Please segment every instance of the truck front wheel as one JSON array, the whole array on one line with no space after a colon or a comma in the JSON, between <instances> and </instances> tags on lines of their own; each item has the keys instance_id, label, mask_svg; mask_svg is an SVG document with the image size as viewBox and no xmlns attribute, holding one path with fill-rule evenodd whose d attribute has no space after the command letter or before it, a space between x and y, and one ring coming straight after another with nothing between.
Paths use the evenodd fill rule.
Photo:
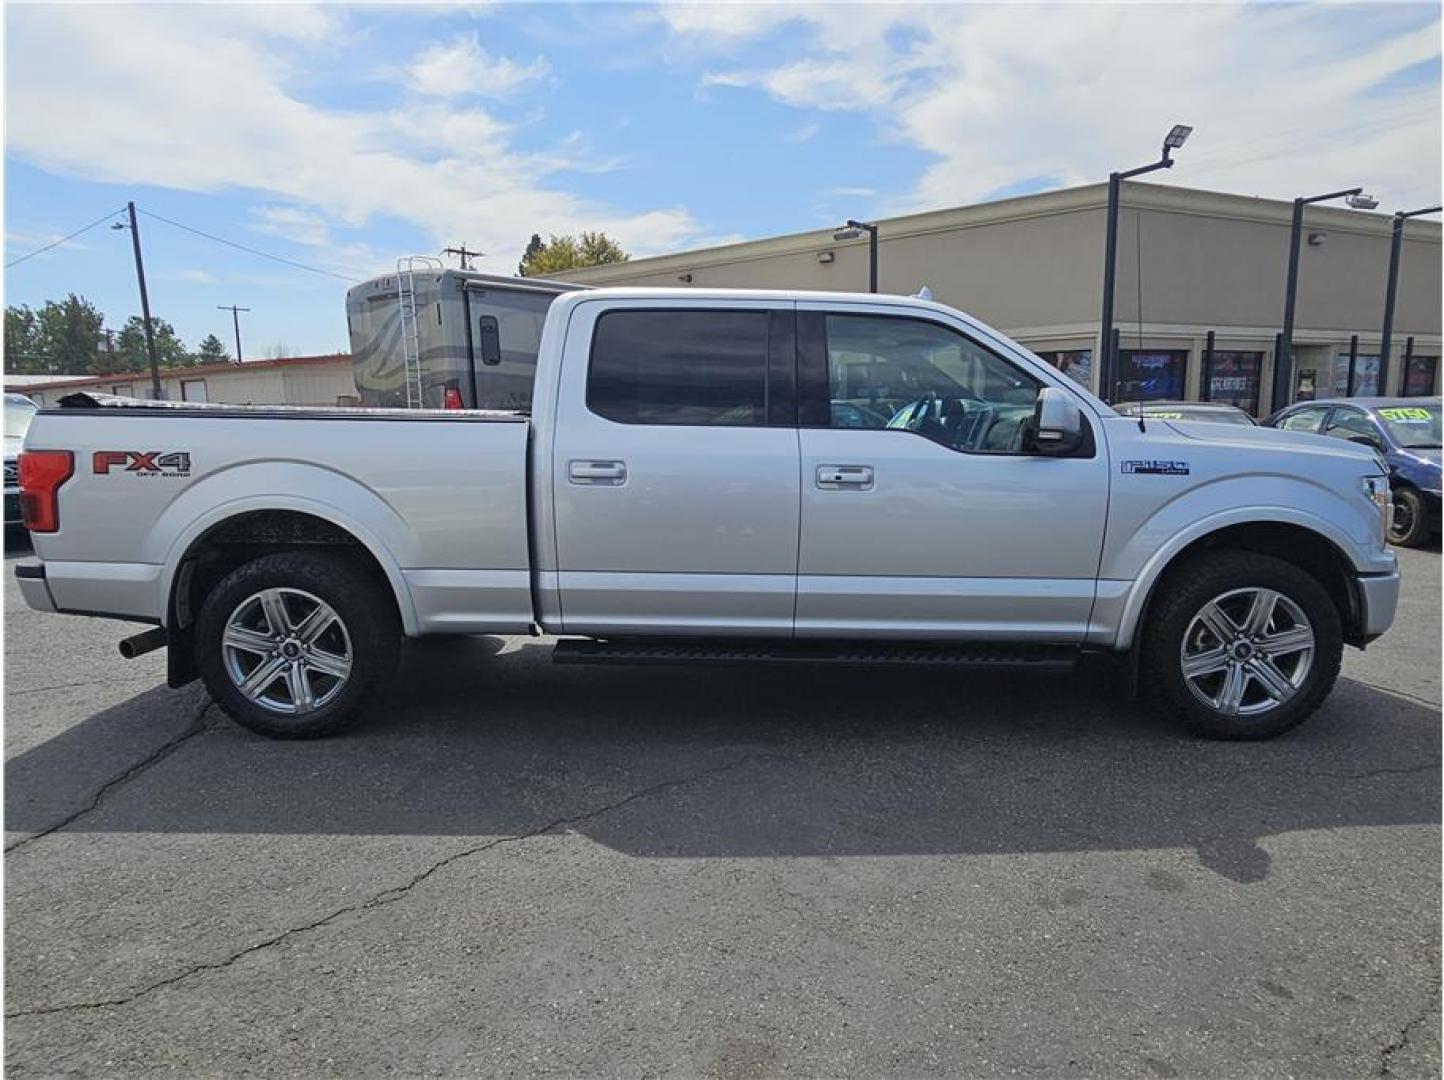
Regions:
<instances>
[{"instance_id":1,"label":"truck front wheel","mask_svg":"<svg viewBox=\"0 0 1444 1080\"><path fill-rule=\"evenodd\" d=\"M376 697L395 668L401 637L391 600L364 571L342 555L287 551L264 556L232 570L206 597L196 623L194 646L198 669L212 696L227 714L249 730L274 738L312 738L337 733L355 722L363 704Z\"/></svg>"},{"instance_id":2,"label":"truck front wheel","mask_svg":"<svg viewBox=\"0 0 1444 1080\"><path fill-rule=\"evenodd\" d=\"M1201 736L1225 739L1265 739L1291 729L1312 714L1332 688L1341 666L1342 630L1338 613L1324 587L1311 575L1278 558L1247 551L1213 551L1196 558L1169 575L1155 601L1142 641L1141 674L1154 700Z\"/></svg>"}]
</instances>

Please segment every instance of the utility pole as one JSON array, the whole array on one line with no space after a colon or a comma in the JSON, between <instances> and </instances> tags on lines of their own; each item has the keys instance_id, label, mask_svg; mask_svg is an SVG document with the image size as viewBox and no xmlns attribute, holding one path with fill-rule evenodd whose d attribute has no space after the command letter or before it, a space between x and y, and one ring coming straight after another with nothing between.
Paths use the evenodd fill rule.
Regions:
<instances>
[{"instance_id":1,"label":"utility pole","mask_svg":"<svg viewBox=\"0 0 1444 1080\"><path fill-rule=\"evenodd\" d=\"M154 400L163 400L152 322L144 273L143 260L134 201L127 201L128 224L116 223L112 225L112 229L129 228L132 234L133 247L143 318L144 328Z\"/></svg>"},{"instance_id":2,"label":"utility pole","mask_svg":"<svg viewBox=\"0 0 1444 1080\"><path fill-rule=\"evenodd\" d=\"M459 256L461 270L471 270L470 259L477 256L483 256L485 252L468 250L464 242L458 247L447 247L441 250L443 255L452 254Z\"/></svg>"},{"instance_id":3,"label":"utility pole","mask_svg":"<svg viewBox=\"0 0 1444 1080\"><path fill-rule=\"evenodd\" d=\"M244 312L249 313L251 309L243 307L238 307L234 305L217 305L218 310L230 310L233 315L233 321L235 337L236 351L236 363L242 363L241 342L239 329L238 312Z\"/></svg>"}]
</instances>

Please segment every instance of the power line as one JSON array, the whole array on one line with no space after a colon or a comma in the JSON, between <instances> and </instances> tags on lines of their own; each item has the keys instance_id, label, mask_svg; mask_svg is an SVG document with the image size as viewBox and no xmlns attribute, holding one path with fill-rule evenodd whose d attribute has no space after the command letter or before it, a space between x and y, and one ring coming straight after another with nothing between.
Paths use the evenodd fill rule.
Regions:
<instances>
[{"instance_id":1,"label":"power line","mask_svg":"<svg viewBox=\"0 0 1444 1080\"><path fill-rule=\"evenodd\" d=\"M140 213L185 231L190 232L226 246L238 249L263 258L315 273L354 283L359 279L269 253L204 231L181 223L141 208Z\"/></svg>"},{"instance_id":2,"label":"power line","mask_svg":"<svg viewBox=\"0 0 1444 1080\"><path fill-rule=\"evenodd\" d=\"M4 264L4 268L8 269L38 255L64 244L95 227L108 221L117 215L124 212L126 208L122 207L106 214L102 217L67 236L28 253Z\"/></svg>"}]
</instances>

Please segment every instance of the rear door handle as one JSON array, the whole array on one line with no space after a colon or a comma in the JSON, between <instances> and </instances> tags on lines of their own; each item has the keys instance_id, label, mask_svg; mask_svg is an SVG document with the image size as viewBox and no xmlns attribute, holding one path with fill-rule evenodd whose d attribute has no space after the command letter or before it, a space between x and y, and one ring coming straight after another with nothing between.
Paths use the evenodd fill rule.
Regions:
<instances>
[{"instance_id":1,"label":"rear door handle","mask_svg":"<svg viewBox=\"0 0 1444 1080\"><path fill-rule=\"evenodd\" d=\"M625 462L615 461L574 460L569 463L569 481L575 484L588 485L615 486L623 484L626 480L627 472Z\"/></svg>"},{"instance_id":2,"label":"rear door handle","mask_svg":"<svg viewBox=\"0 0 1444 1080\"><path fill-rule=\"evenodd\" d=\"M872 466L860 465L819 465L816 471L816 483L819 488L827 490L871 490L874 482L874 472Z\"/></svg>"}]
</instances>

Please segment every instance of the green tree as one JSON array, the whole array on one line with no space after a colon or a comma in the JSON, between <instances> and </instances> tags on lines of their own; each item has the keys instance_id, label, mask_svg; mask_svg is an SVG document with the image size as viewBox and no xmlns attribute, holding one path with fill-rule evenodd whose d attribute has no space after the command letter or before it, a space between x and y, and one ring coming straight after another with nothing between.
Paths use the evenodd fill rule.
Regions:
<instances>
[{"instance_id":1,"label":"green tree","mask_svg":"<svg viewBox=\"0 0 1444 1080\"><path fill-rule=\"evenodd\" d=\"M117 336L116 349L126 370L139 372L148 370L149 364L144 329L144 320L139 316L131 316ZM152 327L156 350L158 366L162 368L194 366L195 360L188 352L172 326L164 319L152 317Z\"/></svg>"},{"instance_id":2,"label":"green tree","mask_svg":"<svg viewBox=\"0 0 1444 1080\"><path fill-rule=\"evenodd\" d=\"M630 257L618 243L601 232L584 232L575 237L570 235L550 235L546 243L542 243L538 234L533 234L517 269L520 276L542 276L576 268L627 261Z\"/></svg>"},{"instance_id":3,"label":"green tree","mask_svg":"<svg viewBox=\"0 0 1444 1080\"><path fill-rule=\"evenodd\" d=\"M90 302L72 293L62 301L48 301L36 314L38 339L35 343L35 353L44 358L35 370L60 374L83 374L95 371L101 345L104 315Z\"/></svg>"},{"instance_id":4,"label":"green tree","mask_svg":"<svg viewBox=\"0 0 1444 1080\"><path fill-rule=\"evenodd\" d=\"M4 334L4 347L5 371L27 375L45 370L41 350L38 316L26 305L8 305L5 311Z\"/></svg>"},{"instance_id":5,"label":"green tree","mask_svg":"<svg viewBox=\"0 0 1444 1080\"><path fill-rule=\"evenodd\" d=\"M209 334L199 344L196 354L196 361L201 364L224 362L230 359L223 343L213 334Z\"/></svg>"}]
</instances>

